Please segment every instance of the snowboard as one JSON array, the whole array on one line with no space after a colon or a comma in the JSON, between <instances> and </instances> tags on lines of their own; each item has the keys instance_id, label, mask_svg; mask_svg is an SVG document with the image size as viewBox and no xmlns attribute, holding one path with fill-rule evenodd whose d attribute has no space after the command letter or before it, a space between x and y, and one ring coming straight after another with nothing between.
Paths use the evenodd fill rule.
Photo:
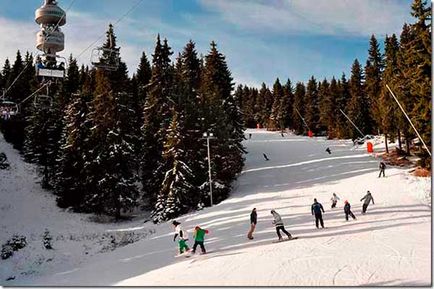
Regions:
<instances>
[{"instance_id":1,"label":"snowboard","mask_svg":"<svg viewBox=\"0 0 434 289\"><path fill-rule=\"evenodd\" d=\"M192 256L191 250L189 250L185 252L184 253L175 255L174 257L176 258L183 257L188 258Z\"/></svg>"},{"instance_id":2,"label":"snowboard","mask_svg":"<svg viewBox=\"0 0 434 289\"><path fill-rule=\"evenodd\" d=\"M271 243L277 243L289 241L295 240L299 238L300 237L292 237L291 239L285 238L280 241L279 240L275 240Z\"/></svg>"}]
</instances>

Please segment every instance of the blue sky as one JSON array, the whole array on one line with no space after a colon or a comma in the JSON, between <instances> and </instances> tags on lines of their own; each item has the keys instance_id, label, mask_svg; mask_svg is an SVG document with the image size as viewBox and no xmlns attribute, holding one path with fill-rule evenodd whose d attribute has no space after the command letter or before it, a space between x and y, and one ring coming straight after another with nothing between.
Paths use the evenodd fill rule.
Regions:
<instances>
[{"instance_id":1,"label":"blue sky","mask_svg":"<svg viewBox=\"0 0 434 289\"><path fill-rule=\"evenodd\" d=\"M190 39L196 42L198 52L204 54L208 53L210 41L215 40L221 52L226 55L229 67L236 82L251 85L258 86L263 82L270 86L278 76L283 82L289 77L293 83L300 81L307 81L312 74L318 79L340 77L343 72L349 75L351 66L356 57L363 65L366 60L370 35L375 34L380 43L384 40L385 35L394 33L399 34L404 23L413 21L410 12L411 0L255 0L81 0L60 0L59 5L65 10L72 5L67 14L67 23L63 30L66 35L65 51L59 53L66 57L71 53L75 56L80 55L79 62L88 64L92 50L84 51L90 44L103 35L109 22L114 23L134 5L140 3L126 18L114 27L123 60L127 63L131 75L136 70L141 53L145 51L150 60L157 32L167 38L176 55ZM42 4L43 0L0 0L0 33L3 37L0 43L0 63L3 65L5 57L14 58L17 49L37 53L34 47L35 35L39 28L34 21L34 10ZM99 42L93 46L103 43L103 38Z\"/></svg>"}]
</instances>

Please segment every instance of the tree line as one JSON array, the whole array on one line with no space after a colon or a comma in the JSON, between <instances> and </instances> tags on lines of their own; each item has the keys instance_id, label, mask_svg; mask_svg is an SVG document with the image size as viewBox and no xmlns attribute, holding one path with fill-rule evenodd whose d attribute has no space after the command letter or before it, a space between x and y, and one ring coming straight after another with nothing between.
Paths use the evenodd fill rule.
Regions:
<instances>
[{"instance_id":1,"label":"tree line","mask_svg":"<svg viewBox=\"0 0 434 289\"><path fill-rule=\"evenodd\" d=\"M210 205L207 150L203 133L213 133L215 139L210 141L213 196L214 204L228 197L231 187L231 183L241 171L244 161L243 155L245 151L241 143L244 137L242 114L233 93L233 79L223 54L218 51L216 43L212 42L208 54L204 57L199 57L193 41L189 41L173 63L170 57L173 53L166 39L162 40L158 34L151 64L143 51L137 72L130 79L126 65L121 58L115 70L96 69L85 66L78 67L76 60L70 55L67 70L67 78L49 85L49 95L53 96L48 103L37 100L44 97L38 94L35 99L21 103L23 99L38 88L32 56L27 52L24 62L18 50L15 63L11 66L7 58L0 76L0 88L7 88L26 66L25 72L6 94L6 99L21 104L20 114L16 117L1 121L1 127L6 139L14 143L15 147L21 150L26 161L37 164L42 176L42 186L53 191L57 196L57 204L62 208L72 207L75 211L108 214L120 219L126 212L138 208L152 210L151 218L155 223L174 218L191 210ZM107 32L103 59L111 59L109 47L116 47L116 37L111 24Z\"/></svg>"},{"instance_id":2,"label":"tree line","mask_svg":"<svg viewBox=\"0 0 434 289\"><path fill-rule=\"evenodd\" d=\"M349 80L345 74L337 78L318 80L313 76L306 83L300 82L293 84L289 78L284 84L278 78L270 89L264 82L260 89L241 85L237 87L235 93L244 114L243 118L246 126L252 128L258 125L274 130L292 129L297 134L303 134L309 130L318 135L326 135L330 138L357 138L363 136L346 118L342 111L353 121L363 134L385 134L386 152L390 152L386 140L398 140L399 149L403 150L402 139L405 144L405 153L410 154L411 141L417 136L387 89L386 84L391 88L417 128L426 144L431 148L431 6L421 0L414 0L411 7L411 14L416 22L410 24L404 23L399 39L395 34L386 35L384 42L384 52L380 52L380 46L374 34L370 37L368 55L364 67L356 58L353 63ZM425 151L421 151L422 166L430 166L431 159Z\"/></svg>"}]
</instances>

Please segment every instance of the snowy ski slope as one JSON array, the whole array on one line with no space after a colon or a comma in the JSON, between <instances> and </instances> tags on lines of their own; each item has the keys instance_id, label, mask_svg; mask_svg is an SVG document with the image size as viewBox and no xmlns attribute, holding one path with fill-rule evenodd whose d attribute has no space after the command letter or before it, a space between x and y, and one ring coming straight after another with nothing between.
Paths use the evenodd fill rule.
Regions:
<instances>
[{"instance_id":1,"label":"snowy ski slope","mask_svg":"<svg viewBox=\"0 0 434 289\"><path fill-rule=\"evenodd\" d=\"M191 237L193 228L197 225L210 230L205 243L210 254L175 258L177 249L170 223L155 225L138 220L116 225L90 223L82 214L70 214L54 207L54 199L40 190L34 182L34 173L17 158L12 158L22 179L12 171L0 173L0 187L2 231L12 232L12 223L17 222L23 234L47 227L61 236L74 231L74 236L112 232L156 232L145 235L137 242L105 253L96 252L95 248L86 256L80 246L99 246L95 244L77 241L74 245L59 240L52 242L55 250L49 251L51 260L47 263L47 252L37 248L35 241L28 246L34 250L31 255L25 248L10 260L0 260L1 285L88 285L148 286L167 285L213 286L217 285L248 286L427 286L431 284L431 209L425 197L431 190L431 180L410 176L407 169L387 167L386 178L378 178L378 159L366 153L364 147L354 150L350 141L328 141L324 139L284 135L258 130L248 130L253 139L244 141L248 151L244 170L235 184L232 197L213 207L178 218ZM289 232L301 239L280 243L272 243L277 237L272 223L271 208L280 213ZM310 209L314 197L322 203L326 211L324 217L326 229L316 229ZM249 227L249 214L253 207L257 208L258 222L253 241L245 237ZM370 205L366 215L361 215L361 199L368 189L372 192L376 205ZM349 201L358 220L344 221L343 200ZM341 199L335 209L330 208L330 199L334 191ZM13 153L0 139L0 151L7 150L8 155ZM21 213L13 215L16 221L6 221L13 210ZM46 261L38 265L34 261L36 255ZM4 281L11 274L17 275L14 280ZM270 160L266 162L261 153L266 153ZM28 195L24 202L18 202L23 195ZM331 156L324 151L328 147L332 150ZM2 243L6 234L0 233ZM13 185L31 188L24 190ZM9 200L15 193L16 199ZM40 215L46 213L48 218Z\"/></svg>"}]
</instances>

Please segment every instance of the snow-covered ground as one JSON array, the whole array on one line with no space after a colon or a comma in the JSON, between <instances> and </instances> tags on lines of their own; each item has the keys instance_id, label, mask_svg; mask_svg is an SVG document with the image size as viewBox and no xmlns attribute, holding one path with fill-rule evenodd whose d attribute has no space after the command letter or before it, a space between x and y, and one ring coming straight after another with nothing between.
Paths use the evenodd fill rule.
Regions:
<instances>
[{"instance_id":1,"label":"snow-covered ground","mask_svg":"<svg viewBox=\"0 0 434 289\"><path fill-rule=\"evenodd\" d=\"M213 286L217 285L274 286L397 286L429 286L431 282L431 208L425 196L430 194L432 179L411 177L407 169L387 167L386 178L378 178L378 159L366 153L364 147L353 149L350 141L328 141L324 139L285 135L259 130L247 130L253 138L244 142L248 152L244 170L236 183L231 197L218 205L178 218L191 237L193 228L197 225L210 230L205 243L209 254L174 258L177 251L170 223L156 225L136 220L118 224L100 224L89 221L88 215L69 213L55 207L55 198L41 190L36 182L33 166L23 163L14 151L0 138L0 151L5 151L12 164L11 171L0 171L0 239L2 243L14 233L26 235L30 244L8 260L0 260L0 285L89 285L149 286L158 285L182 285ZM289 242L271 243L277 239L270 212L272 208L281 214L287 230L300 239ZM141 240L114 250L102 250L111 243L104 240L133 231ZM310 209L314 197L325 206L324 218L326 229L316 229ZM246 238L249 225L249 215L253 207L257 207L258 223L253 241ZM371 191L376 205L370 205L366 215L361 215L361 199L367 190ZM349 200L358 220L344 221L343 200ZM45 250L42 245L42 234L46 227L52 233L54 250ZM330 199L333 191L341 198L336 209L330 209ZM328 147L333 151L330 155L324 151ZM263 153L267 154L270 160L264 161ZM14 280L4 281L14 275Z\"/></svg>"}]
</instances>

